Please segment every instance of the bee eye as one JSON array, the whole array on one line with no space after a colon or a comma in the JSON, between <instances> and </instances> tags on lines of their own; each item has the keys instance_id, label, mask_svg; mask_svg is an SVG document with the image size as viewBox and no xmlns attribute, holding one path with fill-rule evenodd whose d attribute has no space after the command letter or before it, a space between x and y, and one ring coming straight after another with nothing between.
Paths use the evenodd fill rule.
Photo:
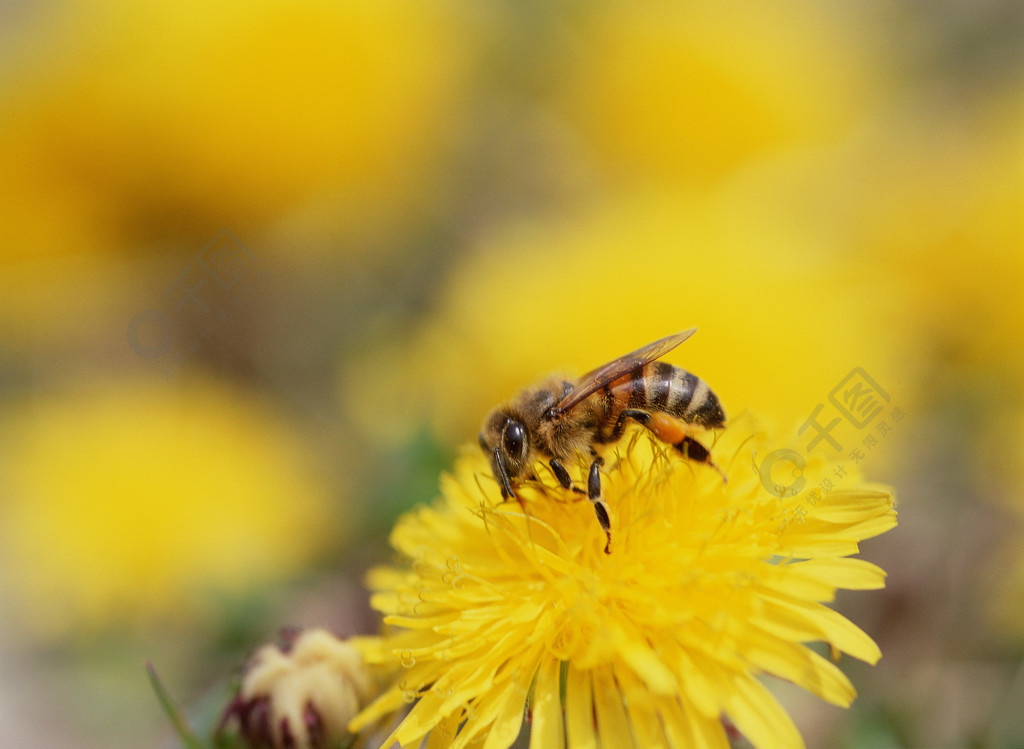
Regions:
<instances>
[{"instance_id":1,"label":"bee eye","mask_svg":"<svg viewBox=\"0 0 1024 749\"><path fill-rule=\"evenodd\" d=\"M524 426L517 421L510 420L507 424L503 432L503 447L507 455L511 457L520 458L524 457L526 448L526 432Z\"/></svg>"}]
</instances>

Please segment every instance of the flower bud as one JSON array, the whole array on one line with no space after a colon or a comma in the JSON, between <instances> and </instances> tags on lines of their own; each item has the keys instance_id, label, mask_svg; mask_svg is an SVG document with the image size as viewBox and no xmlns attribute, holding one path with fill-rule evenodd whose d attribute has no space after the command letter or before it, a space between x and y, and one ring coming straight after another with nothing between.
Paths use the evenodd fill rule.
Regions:
<instances>
[{"instance_id":1,"label":"flower bud","mask_svg":"<svg viewBox=\"0 0 1024 749\"><path fill-rule=\"evenodd\" d=\"M242 736L252 747L295 748L312 748L330 746L350 736L345 725L376 693L377 685L361 654L351 643L337 638L322 628L284 634L284 646L267 644L259 649L248 665L239 694L226 713L225 720L236 717L240 724Z\"/></svg>"}]
</instances>

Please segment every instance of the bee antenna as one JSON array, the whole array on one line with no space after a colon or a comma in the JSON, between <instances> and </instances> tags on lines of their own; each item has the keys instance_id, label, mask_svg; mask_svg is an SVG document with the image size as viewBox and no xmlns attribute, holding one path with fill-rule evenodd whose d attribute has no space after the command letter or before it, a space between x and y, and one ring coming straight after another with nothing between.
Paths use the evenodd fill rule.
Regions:
<instances>
[{"instance_id":1,"label":"bee antenna","mask_svg":"<svg viewBox=\"0 0 1024 749\"><path fill-rule=\"evenodd\" d=\"M496 474L500 480L502 488L502 492L503 498L515 497L508 475L500 458L499 448L495 447L493 451L492 458Z\"/></svg>"}]
</instances>

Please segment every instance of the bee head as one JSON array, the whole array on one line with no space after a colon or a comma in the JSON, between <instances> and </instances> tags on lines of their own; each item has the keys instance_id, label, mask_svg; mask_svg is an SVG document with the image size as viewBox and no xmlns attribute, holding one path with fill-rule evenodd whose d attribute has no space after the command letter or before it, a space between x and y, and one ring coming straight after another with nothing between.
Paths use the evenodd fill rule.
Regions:
<instances>
[{"instance_id":1,"label":"bee head","mask_svg":"<svg viewBox=\"0 0 1024 749\"><path fill-rule=\"evenodd\" d=\"M503 497L515 496L512 487L512 481L527 473L530 463L530 448L529 433L522 421L500 409L491 413L479 435L480 447L491 457L492 470L501 485Z\"/></svg>"}]
</instances>

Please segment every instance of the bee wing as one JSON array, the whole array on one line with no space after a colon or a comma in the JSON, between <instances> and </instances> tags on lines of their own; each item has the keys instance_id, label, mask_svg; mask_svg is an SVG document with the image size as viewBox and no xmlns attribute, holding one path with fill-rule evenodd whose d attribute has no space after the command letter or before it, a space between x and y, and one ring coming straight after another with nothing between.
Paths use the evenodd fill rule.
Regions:
<instances>
[{"instance_id":1,"label":"bee wing","mask_svg":"<svg viewBox=\"0 0 1024 749\"><path fill-rule=\"evenodd\" d=\"M579 378L574 389L553 408L554 413L564 413L578 404L587 397L611 382L634 370L660 358L686 340L696 332L696 327L658 340L621 357L586 374Z\"/></svg>"}]
</instances>

